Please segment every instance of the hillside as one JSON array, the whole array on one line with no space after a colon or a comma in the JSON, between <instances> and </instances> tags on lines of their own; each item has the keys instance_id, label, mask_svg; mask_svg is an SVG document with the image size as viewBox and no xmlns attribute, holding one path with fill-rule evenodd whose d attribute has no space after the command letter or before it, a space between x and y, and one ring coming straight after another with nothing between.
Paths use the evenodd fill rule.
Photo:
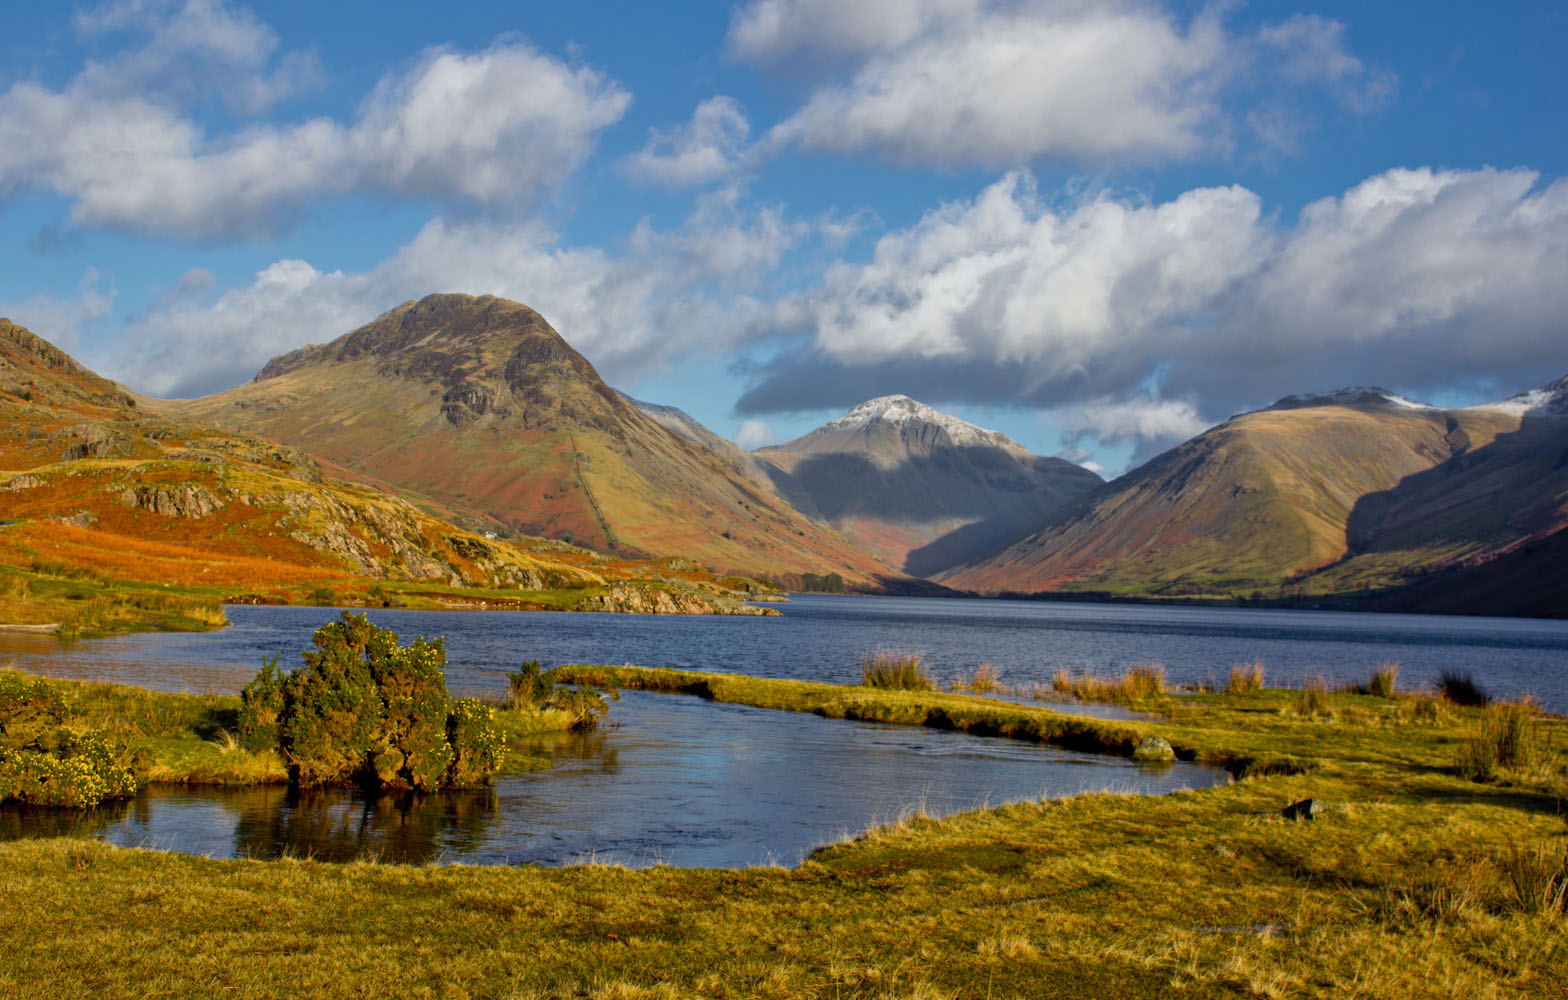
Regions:
<instances>
[{"instance_id":1,"label":"hillside","mask_svg":"<svg viewBox=\"0 0 1568 1000\"><path fill-rule=\"evenodd\" d=\"M60 581L79 581L86 589L77 595L113 597L118 584L183 588L215 600L303 600L315 593L366 600L372 588L408 599L422 594L444 603L488 603L602 610L632 609L658 610L755 611L712 577L685 567L657 566L609 559L546 540L503 541L464 530L422 512L403 499L366 486L330 481L310 457L292 447L158 415L122 387L103 379L26 329L0 319L0 570L8 597L63 593ZM47 616L58 607L8 608L10 618Z\"/></svg>"},{"instance_id":2,"label":"hillside","mask_svg":"<svg viewBox=\"0 0 1568 1000\"><path fill-rule=\"evenodd\" d=\"M559 539L629 558L680 555L720 572L753 575L837 571L860 586L873 586L891 571L830 530L810 521L724 456L666 428L620 396L536 313L521 304L488 296L434 295L403 305L329 344L311 346L271 360L252 383L205 399L163 405L172 414L265 435L309 451L323 460L487 527Z\"/></svg>"},{"instance_id":3,"label":"hillside","mask_svg":"<svg viewBox=\"0 0 1568 1000\"><path fill-rule=\"evenodd\" d=\"M1062 504L1102 484L1100 477L1066 460L1036 456L1002 434L978 427L901 395L866 401L839 418L787 444L760 449L755 454L782 494L800 509L838 529L853 542L914 575L931 576L993 552L1041 525Z\"/></svg>"},{"instance_id":4,"label":"hillside","mask_svg":"<svg viewBox=\"0 0 1568 1000\"><path fill-rule=\"evenodd\" d=\"M1547 539L1568 525L1568 418L1562 413L1563 382L1507 403L1451 410L1423 406L1379 390L1350 390L1319 396L1289 397L1267 410L1240 415L1147 463L1061 511L1046 527L1006 551L946 575L943 583L993 592L1100 592L1135 595L1327 595L1358 596L1398 590L1434 576L1474 567ZM1445 610L1464 604L1463 597L1446 599Z\"/></svg>"}]
</instances>

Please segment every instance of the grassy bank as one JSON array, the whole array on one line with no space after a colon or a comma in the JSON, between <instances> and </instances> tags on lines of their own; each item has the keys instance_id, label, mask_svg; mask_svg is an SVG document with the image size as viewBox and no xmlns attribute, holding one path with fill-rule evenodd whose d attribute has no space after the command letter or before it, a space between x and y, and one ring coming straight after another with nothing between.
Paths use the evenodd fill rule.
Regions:
<instances>
[{"instance_id":1,"label":"grassy bank","mask_svg":"<svg viewBox=\"0 0 1568 1000\"><path fill-rule=\"evenodd\" d=\"M1093 738L1110 747L1144 735L1164 735L1183 752L1210 759L1299 758L1314 764L1298 774L1260 774L1220 788L1147 800L1108 793L1016 804L935 821L917 816L818 853L796 870L533 869L231 862L117 849L68 839L0 844L0 892L13 901L0 922L0 991L19 998L93 994L182 996L631 997L1334 996L1551 996L1568 992L1568 920L1541 894L1568 850L1562 798L1568 790L1568 726L1531 715L1531 755L1479 783L1459 776L1455 761L1492 718L1487 709L1427 708L1411 699L1269 690L1146 700L1160 721L1109 723L980 699L628 668L572 668L574 679L696 694L776 708L1052 738ZM1315 821L1285 820L1281 807L1309 796L1322 806Z\"/></svg>"},{"instance_id":2,"label":"grassy bank","mask_svg":"<svg viewBox=\"0 0 1568 1000\"><path fill-rule=\"evenodd\" d=\"M197 695L155 692L131 686L102 683L44 679L61 697L66 710L63 726L75 732L101 730L118 749L118 762L129 768L139 783L215 786L240 786L287 783L289 777L283 760L275 750L251 752L238 742L240 699L237 695ZM495 722L512 749L502 763L501 773L520 773L548 767L548 759L530 751L529 743L542 735L567 731L577 716L554 708L505 708L497 705ZM0 669L0 678L11 676L32 680L32 676Z\"/></svg>"}]
</instances>

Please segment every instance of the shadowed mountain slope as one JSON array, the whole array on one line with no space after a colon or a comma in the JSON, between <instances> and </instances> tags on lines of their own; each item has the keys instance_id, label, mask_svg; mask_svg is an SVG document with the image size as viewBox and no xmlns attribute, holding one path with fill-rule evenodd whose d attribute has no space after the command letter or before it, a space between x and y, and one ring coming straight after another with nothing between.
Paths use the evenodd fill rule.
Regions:
<instances>
[{"instance_id":1,"label":"shadowed mountain slope","mask_svg":"<svg viewBox=\"0 0 1568 1000\"><path fill-rule=\"evenodd\" d=\"M1037 457L999 432L982 429L901 395L873 399L799 439L754 453L785 497L806 513L841 530L848 539L915 575L929 576L997 550L1040 525L1062 504L1102 484L1098 475L1061 459Z\"/></svg>"},{"instance_id":2,"label":"shadowed mountain slope","mask_svg":"<svg viewBox=\"0 0 1568 1000\"><path fill-rule=\"evenodd\" d=\"M1357 594L1397 590L1430 576L1482 564L1548 538L1568 524L1568 416L1564 416L1564 382L1501 404L1450 410L1426 407L1373 388L1288 398L1270 409L1241 415L1159 456L1061 511L1048 526L1001 553L946 575L945 584L994 592L1100 592L1135 595Z\"/></svg>"},{"instance_id":3,"label":"shadowed mountain slope","mask_svg":"<svg viewBox=\"0 0 1568 1000\"><path fill-rule=\"evenodd\" d=\"M734 462L667 429L616 393L537 313L520 304L489 296L435 295L403 305L328 344L307 347L271 360L252 383L206 399L171 404L173 412L263 434L300 447L342 468L491 526L564 540L624 556L680 555L722 572L769 574L835 571L866 587L890 570L793 509Z\"/></svg>"}]
</instances>

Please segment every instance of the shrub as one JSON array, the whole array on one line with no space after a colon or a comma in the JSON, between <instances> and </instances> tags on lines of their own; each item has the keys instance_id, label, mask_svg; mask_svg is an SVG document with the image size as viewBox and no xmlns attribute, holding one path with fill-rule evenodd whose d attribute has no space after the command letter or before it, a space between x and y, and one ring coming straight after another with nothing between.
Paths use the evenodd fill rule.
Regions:
<instances>
[{"instance_id":1,"label":"shrub","mask_svg":"<svg viewBox=\"0 0 1568 1000\"><path fill-rule=\"evenodd\" d=\"M238 717L240 743L249 752L262 752L277 747L279 740L278 721L283 709L283 688L284 672L278 669L279 655L264 659L261 671L241 692L242 705Z\"/></svg>"},{"instance_id":2,"label":"shrub","mask_svg":"<svg viewBox=\"0 0 1568 1000\"><path fill-rule=\"evenodd\" d=\"M456 701L448 718L446 733L452 753L449 783L450 787L470 787L485 783L499 767L506 750L506 740L497 727L493 710L472 697Z\"/></svg>"},{"instance_id":3,"label":"shrub","mask_svg":"<svg viewBox=\"0 0 1568 1000\"><path fill-rule=\"evenodd\" d=\"M28 748L0 750L0 801L16 799L28 804L53 807L86 808L95 806L106 800L134 795L137 783L131 771L118 763L116 749L101 731L95 730L80 734L61 729L53 736L51 749Z\"/></svg>"},{"instance_id":4,"label":"shrub","mask_svg":"<svg viewBox=\"0 0 1568 1000\"><path fill-rule=\"evenodd\" d=\"M43 678L35 678L13 671L0 671L0 750L34 747L51 736L64 720L65 705L59 690Z\"/></svg>"},{"instance_id":5,"label":"shrub","mask_svg":"<svg viewBox=\"0 0 1568 1000\"><path fill-rule=\"evenodd\" d=\"M1468 707L1484 707L1490 700L1489 693L1473 677L1469 671L1445 670L1439 676L1438 692L1443 698L1456 705Z\"/></svg>"},{"instance_id":6,"label":"shrub","mask_svg":"<svg viewBox=\"0 0 1568 1000\"><path fill-rule=\"evenodd\" d=\"M860 663L864 686L900 690L935 690L935 684L929 673L922 667L922 654L917 651L897 651L880 649L862 656Z\"/></svg>"},{"instance_id":7,"label":"shrub","mask_svg":"<svg viewBox=\"0 0 1568 1000\"><path fill-rule=\"evenodd\" d=\"M457 712L444 684L445 642L420 639L400 648L397 633L372 625L364 615L345 611L338 620L315 631L315 650L303 654L303 668L283 676L276 672L276 660L264 663L262 671L242 695L242 737L261 750L269 724L268 715L276 704L275 730L278 746L296 783L305 787L357 782L388 789L428 790L483 782L494 771L504 753L504 739L494 725L493 711L475 703Z\"/></svg>"},{"instance_id":8,"label":"shrub","mask_svg":"<svg viewBox=\"0 0 1568 1000\"><path fill-rule=\"evenodd\" d=\"M542 707L548 701L553 689L553 684L543 676L540 661L536 659L523 663L518 671L508 674L508 691L505 706L510 709Z\"/></svg>"}]
</instances>

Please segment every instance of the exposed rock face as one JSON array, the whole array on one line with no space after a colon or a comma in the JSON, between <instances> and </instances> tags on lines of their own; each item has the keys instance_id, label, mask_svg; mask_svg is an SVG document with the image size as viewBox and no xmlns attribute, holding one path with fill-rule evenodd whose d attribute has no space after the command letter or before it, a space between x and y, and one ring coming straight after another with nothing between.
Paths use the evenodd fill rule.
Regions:
<instances>
[{"instance_id":1,"label":"exposed rock face","mask_svg":"<svg viewBox=\"0 0 1568 1000\"><path fill-rule=\"evenodd\" d=\"M775 616L781 614L774 609L757 607L735 600L715 595L706 595L694 590L674 590L656 587L646 584L627 583L611 585L608 594L586 598L576 609L645 614L699 614Z\"/></svg>"},{"instance_id":2,"label":"exposed rock face","mask_svg":"<svg viewBox=\"0 0 1568 1000\"><path fill-rule=\"evenodd\" d=\"M902 395L872 399L800 439L754 453L783 495L801 509L842 531L847 537L914 575L929 576L989 554L1041 525L1058 507L1103 483L1094 473L1061 459L1037 457L1001 433L978 427Z\"/></svg>"},{"instance_id":3,"label":"exposed rock face","mask_svg":"<svg viewBox=\"0 0 1568 1000\"><path fill-rule=\"evenodd\" d=\"M121 495L121 501L125 506L138 508L165 516L187 518L203 518L224 507L224 501L210 490L199 484L184 484L171 487L140 485L126 489Z\"/></svg>"}]
</instances>

